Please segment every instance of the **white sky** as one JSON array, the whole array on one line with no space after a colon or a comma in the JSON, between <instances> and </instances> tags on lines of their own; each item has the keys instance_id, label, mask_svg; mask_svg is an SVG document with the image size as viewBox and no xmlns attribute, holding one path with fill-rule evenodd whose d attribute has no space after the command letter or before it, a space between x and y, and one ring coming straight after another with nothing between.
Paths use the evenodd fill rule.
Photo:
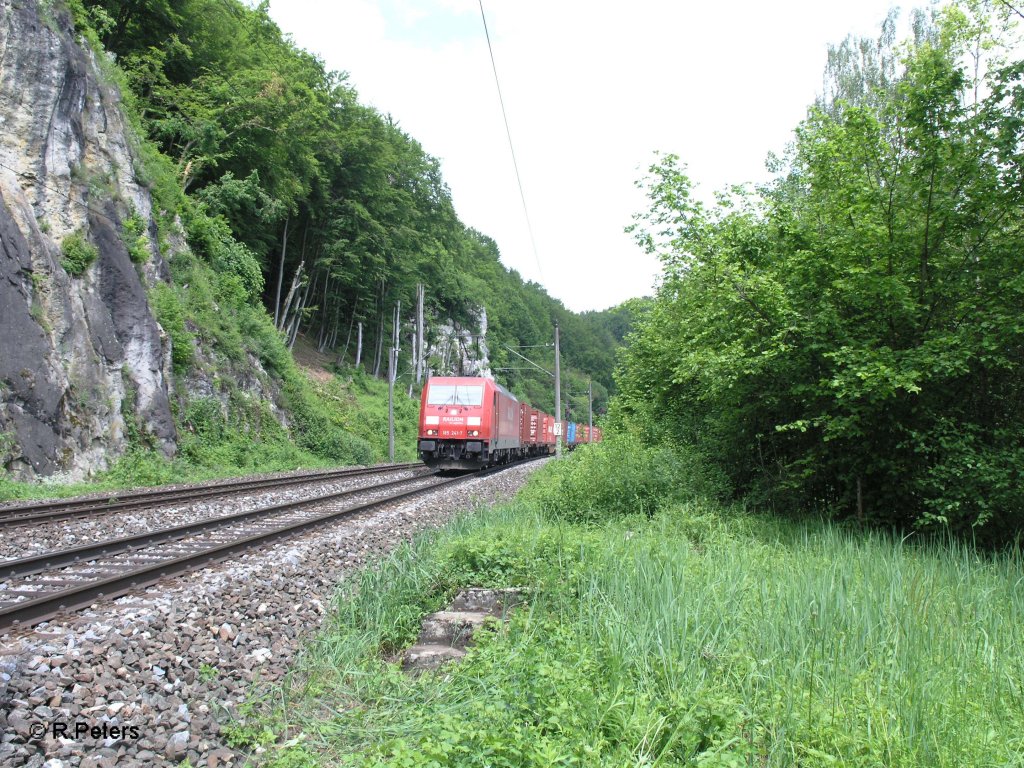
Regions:
<instances>
[{"instance_id":1,"label":"white sky","mask_svg":"<svg viewBox=\"0 0 1024 768\"><path fill-rule=\"evenodd\" d=\"M574 311L605 308L650 292L660 265L642 252L623 230L646 203L634 184L652 162L655 150L679 154L704 198L727 185L767 179L764 162L770 150L781 153L821 87L827 44L839 42L849 33L874 37L893 0L800 0L709 2L658 0L599 1L483 0L537 251L535 258L511 159L477 0L271 0L271 16L300 46L321 56L330 69L346 71L361 100L388 114L430 154L439 159L461 221L496 239L505 265L540 284Z\"/></svg>"}]
</instances>

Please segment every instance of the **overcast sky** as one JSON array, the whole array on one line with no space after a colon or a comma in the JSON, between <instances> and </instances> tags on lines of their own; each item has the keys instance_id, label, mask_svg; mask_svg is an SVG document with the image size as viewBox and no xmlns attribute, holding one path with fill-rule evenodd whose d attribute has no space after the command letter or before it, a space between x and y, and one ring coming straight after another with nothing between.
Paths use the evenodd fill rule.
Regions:
<instances>
[{"instance_id":1,"label":"overcast sky","mask_svg":"<svg viewBox=\"0 0 1024 768\"><path fill-rule=\"evenodd\" d=\"M711 2L632 0L615 3L547 0L483 0L536 248L532 246L497 96L478 0L271 0L271 15L298 45L321 56L330 69L345 71L363 101L388 114L430 154L439 159L461 221L496 239L505 265L538 282L573 310L605 309L631 297L651 294L658 261L644 254L623 231L645 202L635 185L658 151L678 153L705 198L727 185L767 179L764 163L769 151L782 152L813 99L820 92L827 47L851 33L875 37L892 0L799 0Z\"/></svg>"}]
</instances>

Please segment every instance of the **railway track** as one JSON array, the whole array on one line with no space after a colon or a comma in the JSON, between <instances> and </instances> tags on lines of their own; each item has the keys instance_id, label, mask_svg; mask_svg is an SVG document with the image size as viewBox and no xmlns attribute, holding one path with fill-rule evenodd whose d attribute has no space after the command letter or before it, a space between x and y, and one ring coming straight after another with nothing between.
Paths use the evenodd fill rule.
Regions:
<instances>
[{"instance_id":1,"label":"railway track","mask_svg":"<svg viewBox=\"0 0 1024 768\"><path fill-rule=\"evenodd\" d=\"M176 503L185 503L220 496L277 489L290 486L343 479L413 469L423 466L419 462L354 469L329 470L300 475L250 480L236 480L201 486L113 493L107 496L82 499L58 500L10 506L0 508L0 528L62 520L76 517L163 506Z\"/></svg>"},{"instance_id":2,"label":"railway track","mask_svg":"<svg viewBox=\"0 0 1024 768\"><path fill-rule=\"evenodd\" d=\"M251 549L259 548L340 519L501 470L497 468L467 476L444 478L429 472L371 486L329 493L314 498L271 505L239 513L112 540L0 563L0 632L28 627L63 613L83 609L99 600L112 598L152 584L164 578L201 568ZM368 501L355 501L355 496L374 496Z\"/></svg>"}]
</instances>

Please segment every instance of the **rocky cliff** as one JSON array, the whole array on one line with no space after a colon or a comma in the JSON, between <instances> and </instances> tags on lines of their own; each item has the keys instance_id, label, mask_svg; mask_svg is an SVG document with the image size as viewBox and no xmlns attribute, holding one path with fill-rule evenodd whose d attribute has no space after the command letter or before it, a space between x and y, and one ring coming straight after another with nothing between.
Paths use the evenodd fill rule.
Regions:
<instances>
[{"instance_id":1,"label":"rocky cliff","mask_svg":"<svg viewBox=\"0 0 1024 768\"><path fill-rule=\"evenodd\" d=\"M169 454L175 451L176 437L169 399L170 367L169 345L147 302L146 286L166 277L149 191L139 180L130 132L120 111L118 90L105 82L95 53L77 42L69 14L34 0L0 0L0 463L20 478L58 473L68 480L86 475L125 451L128 427L137 429L143 440ZM136 223L136 232L124 233L129 218Z\"/></svg>"},{"instance_id":2,"label":"rocky cliff","mask_svg":"<svg viewBox=\"0 0 1024 768\"><path fill-rule=\"evenodd\" d=\"M459 324L451 320L436 325L432 328L426 351L427 364L427 375L479 376L494 378L491 368L487 338L488 323L486 309L481 306L477 310L468 327Z\"/></svg>"}]
</instances>

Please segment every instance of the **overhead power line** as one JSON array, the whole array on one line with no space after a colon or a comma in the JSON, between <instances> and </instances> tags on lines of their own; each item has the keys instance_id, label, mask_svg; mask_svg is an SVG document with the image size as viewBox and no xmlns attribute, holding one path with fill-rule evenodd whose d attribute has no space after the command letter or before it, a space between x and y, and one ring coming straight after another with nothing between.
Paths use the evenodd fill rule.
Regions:
<instances>
[{"instance_id":1,"label":"overhead power line","mask_svg":"<svg viewBox=\"0 0 1024 768\"><path fill-rule=\"evenodd\" d=\"M488 29L482 0L478 0L495 81L509 145L529 234L536 262L541 279L543 280L543 274L531 222L529 215L515 151L501 89L491 41Z\"/></svg>"},{"instance_id":2,"label":"overhead power line","mask_svg":"<svg viewBox=\"0 0 1024 768\"><path fill-rule=\"evenodd\" d=\"M1017 8L1012 5L1006 0L999 0L1000 3L1009 9L1022 18L1024 18L1024 14Z\"/></svg>"},{"instance_id":3,"label":"overhead power line","mask_svg":"<svg viewBox=\"0 0 1024 768\"><path fill-rule=\"evenodd\" d=\"M554 378L556 374L549 371L523 355L516 351L511 347L507 345L504 345L507 350L526 362L535 369L539 370Z\"/></svg>"}]
</instances>

